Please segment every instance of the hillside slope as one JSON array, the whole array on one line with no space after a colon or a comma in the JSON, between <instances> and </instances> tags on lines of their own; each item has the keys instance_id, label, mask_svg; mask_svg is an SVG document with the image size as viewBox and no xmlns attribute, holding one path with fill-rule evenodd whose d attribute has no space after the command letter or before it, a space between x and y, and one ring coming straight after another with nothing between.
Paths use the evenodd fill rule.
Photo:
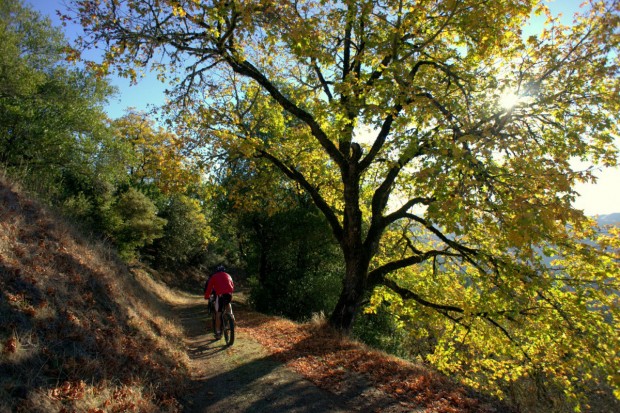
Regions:
<instances>
[{"instance_id":1,"label":"hillside slope","mask_svg":"<svg viewBox=\"0 0 620 413\"><path fill-rule=\"evenodd\" d=\"M182 331L170 321L159 301L150 291L147 276L140 280L137 272L131 273L104 244L95 245L87 241L12 185L4 177L0 178L0 412L19 411L35 412L70 411L98 412L109 411L178 411L180 407L177 400L187 377L187 354L182 349Z\"/></svg>"}]
</instances>

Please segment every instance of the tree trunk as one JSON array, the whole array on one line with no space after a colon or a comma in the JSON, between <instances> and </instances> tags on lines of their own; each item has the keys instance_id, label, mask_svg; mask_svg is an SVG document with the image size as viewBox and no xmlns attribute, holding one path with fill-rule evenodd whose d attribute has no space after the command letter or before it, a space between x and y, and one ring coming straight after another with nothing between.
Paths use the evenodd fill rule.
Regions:
<instances>
[{"instance_id":1,"label":"tree trunk","mask_svg":"<svg viewBox=\"0 0 620 413\"><path fill-rule=\"evenodd\" d=\"M340 331L348 334L351 330L356 317L362 305L366 291L366 284L368 268L368 260L364 259L363 254L357 254L353 257L346 257L346 275L343 284L343 288L336 306L330 317L329 322L330 325Z\"/></svg>"},{"instance_id":2,"label":"tree trunk","mask_svg":"<svg viewBox=\"0 0 620 413\"><path fill-rule=\"evenodd\" d=\"M352 156L347 168L343 168L343 192L345 204L343 222L343 234L340 242L343 252L346 268L342 291L337 304L330 317L330 325L340 331L347 333L351 331L356 316L362 304L366 289L366 284L370 258L370 254L364 250L362 239L362 213L359 205L360 199L360 178L357 161L361 155L360 145L352 145Z\"/></svg>"},{"instance_id":3,"label":"tree trunk","mask_svg":"<svg viewBox=\"0 0 620 413\"><path fill-rule=\"evenodd\" d=\"M361 297L355 290L355 289L347 291L347 288L345 287L334 310L331 315L329 320L329 324L336 329L345 333L349 333L351 330L361 303Z\"/></svg>"}]
</instances>

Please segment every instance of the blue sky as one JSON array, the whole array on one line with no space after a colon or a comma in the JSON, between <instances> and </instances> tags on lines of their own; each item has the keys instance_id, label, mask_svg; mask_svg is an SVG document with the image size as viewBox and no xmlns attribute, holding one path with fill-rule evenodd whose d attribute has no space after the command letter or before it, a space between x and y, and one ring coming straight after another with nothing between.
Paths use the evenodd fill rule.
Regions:
<instances>
[{"instance_id":1,"label":"blue sky","mask_svg":"<svg viewBox=\"0 0 620 413\"><path fill-rule=\"evenodd\" d=\"M141 110L146 111L153 105L161 105L165 100L164 90L167 88L153 76L144 77L137 85L131 85L128 79L120 78L116 76L111 76L110 79L112 84L118 87L119 93L117 97L110 100L106 108L108 115L112 118L117 118L122 116L125 112L127 108L132 107ZM63 0L25 0L25 3L30 5L44 15L49 17L55 26L61 26L61 22L56 13L57 9L65 13L67 1ZM64 29L66 37L71 40L81 34L81 26L68 24Z\"/></svg>"},{"instance_id":2,"label":"blue sky","mask_svg":"<svg viewBox=\"0 0 620 413\"><path fill-rule=\"evenodd\" d=\"M141 79L137 85L131 85L127 79L111 76L111 83L119 88L119 96L111 99L106 107L106 111L111 118L117 118L123 115L127 108L131 107L139 110L148 111L151 107L164 103L165 99L164 91L167 87L157 80L154 75ZM579 185L576 189L581 195L575 203L576 207L583 210L587 215L606 214L620 212L620 168L603 170L597 174L599 179L597 184ZM55 25L60 26L60 20L56 14L56 10L66 11L66 0L25 0L26 4L30 4L34 8L50 18ZM553 14L563 13L565 23L570 23L582 0L551 0L548 4ZM73 39L81 32L81 27L69 24L65 29L66 38Z\"/></svg>"}]
</instances>

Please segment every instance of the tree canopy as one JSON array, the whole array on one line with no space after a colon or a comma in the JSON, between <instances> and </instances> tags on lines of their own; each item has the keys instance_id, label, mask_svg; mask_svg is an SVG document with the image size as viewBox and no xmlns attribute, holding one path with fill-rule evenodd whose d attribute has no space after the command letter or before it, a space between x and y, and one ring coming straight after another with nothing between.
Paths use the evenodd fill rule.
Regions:
<instances>
[{"instance_id":1,"label":"tree canopy","mask_svg":"<svg viewBox=\"0 0 620 413\"><path fill-rule=\"evenodd\" d=\"M614 333L618 315L618 245L615 237L602 237L602 249L583 239L597 241L589 220L572 207L576 183L595 180L590 169L576 170L574 159L610 167L617 164L618 115L620 111L618 67L619 1L594 1L566 27L537 0L318 1L74 0L73 16L87 31L77 50L99 45L106 50L101 70L113 69L134 79L143 68L152 68L174 84L174 104L169 107L181 127L192 132L196 143L212 154L231 153L254 162L269 162L306 192L324 215L342 251L345 263L342 292L330 319L332 325L347 332L373 291L369 312L379 301L387 300L404 321L437 316L435 356L443 361L442 368L465 371L466 360L458 359L456 348L469 347L484 357L470 367L472 383L478 371L493 368L507 381L535 372L562 377L561 385L574 390L572 379L583 366L584 357L618 389L617 364L618 339ZM536 35L523 36L523 28L534 13L548 20Z\"/></svg>"},{"instance_id":2,"label":"tree canopy","mask_svg":"<svg viewBox=\"0 0 620 413\"><path fill-rule=\"evenodd\" d=\"M100 139L105 129L106 118L101 105L113 91L107 81L97 77L87 71L70 68L65 61L67 44L60 30L51 26L50 22L18 2L1 0L0 5L0 162L10 168L24 168L40 177L44 175L56 180L68 164L78 169L89 163L89 144Z\"/></svg>"}]
</instances>

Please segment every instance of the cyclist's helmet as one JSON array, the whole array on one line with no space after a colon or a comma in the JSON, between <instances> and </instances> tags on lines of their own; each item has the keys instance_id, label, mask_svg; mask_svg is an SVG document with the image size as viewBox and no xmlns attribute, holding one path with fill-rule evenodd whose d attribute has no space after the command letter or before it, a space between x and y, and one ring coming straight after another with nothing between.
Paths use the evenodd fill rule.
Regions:
<instances>
[{"instance_id":1,"label":"cyclist's helmet","mask_svg":"<svg viewBox=\"0 0 620 413\"><path fill-rule=\"evenodd\" d=\"M225 270L225 266L220 264L216 266L215 271L218 272L224 272Z\"/></svg>"}]
</instances>

